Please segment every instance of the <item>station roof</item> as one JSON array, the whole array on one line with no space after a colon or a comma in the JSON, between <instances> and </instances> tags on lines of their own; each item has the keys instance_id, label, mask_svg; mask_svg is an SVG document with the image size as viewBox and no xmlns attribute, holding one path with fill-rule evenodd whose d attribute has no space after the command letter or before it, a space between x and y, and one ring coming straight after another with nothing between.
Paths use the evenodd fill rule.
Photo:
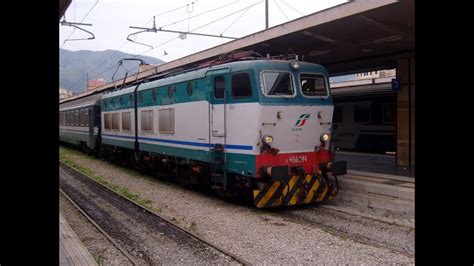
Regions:
<instances>
[{"instance_id":1,"label":"station roof","mask_svg":"<svg viewBox=\"0 0 474 266\"><path fill-rule=\"evenodd\" d=\"M71 4L72 0L59 0L59 19L61 19L61 18L65 13L70 4Z\"/></svg>"},{"instance_id":2,"label":"station roof","mask_svg":"<svg viewBox=\"0 0 474 266\"><path fill-rule=\"evenodd\" d=\"M274 55L287 53L289 48L306 61L317 63L326 67L332 76L376 69L394 68L397 59L414 56L415 29L414 0L354 0L300 18L241 38L158 66L154 68L127 77L126 83L139 79L181 67L198 64L214 58L222 54L238 50L252 50L263 55L269 54ZM88 92L66 99L68 100L123 84L123 79L102 86L93 91Z\"/></svg>"}]
</instances>

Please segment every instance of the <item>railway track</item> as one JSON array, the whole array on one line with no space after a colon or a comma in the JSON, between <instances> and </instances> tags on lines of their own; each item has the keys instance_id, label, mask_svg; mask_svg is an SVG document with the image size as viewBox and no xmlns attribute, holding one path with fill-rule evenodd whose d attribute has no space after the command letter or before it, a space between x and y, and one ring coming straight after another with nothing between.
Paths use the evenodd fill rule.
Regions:
<instances>
[{"instance_id":1,"label":"railway track","mask_svg":"<svg viewBox=\"0 0 474 266\"><path fill-rule=\"evenodd\" d=\"M60 189L71 202L131 261L133 265L152 264L174 264L178 263L193 264L237 264L250 265L244 259L173 223L162 217L157 213L126 198L77 170L64 163L60 162Z\"/></svg>"},{"instance_id":2,"label":"railway track","mask_svg":"<svg viewBox=\"0 0 474 266\"><path fill-rule=\"evenodd\" d=\"M353 213L334 209L330 207L320 205L318 206L309 206L298 208L273 210L272 214L278 217L283 217L288 220L303 225L322 229L334 235L360 243L389 250L396 253L414 257L414 228L398 224L392 223L372 217L368 217Z\"/></svg>"},{"instance_id":3,"label":"railway track","mask_svg":"<svg viewBox=\"0 0 474 266\"><path fill-rule=\"evenodd\" d=\"M60 193L65 197L67 201L73 205L98 231L114 246L118 249L118 251L122 254L130 261L132 265L139 265L137 261L120 245L99 225L80 207L60 188Z\"/></svg>"}]
</instances>

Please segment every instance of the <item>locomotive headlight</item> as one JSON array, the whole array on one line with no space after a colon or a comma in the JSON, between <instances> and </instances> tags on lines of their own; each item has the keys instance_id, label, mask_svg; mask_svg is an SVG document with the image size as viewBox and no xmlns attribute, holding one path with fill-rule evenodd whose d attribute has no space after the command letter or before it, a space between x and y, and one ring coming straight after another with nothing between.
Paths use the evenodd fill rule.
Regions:
<instances>
[{"instance_id":1,"label":"locomotive headlight","mask_svg":"<svg viewBox=\"0 0 474 266\"><path fill-rule=\"evenodd\" d=\"M292 60L290 63L290 67L295 70L299 69L299 65L300 66L298 61L296 60Z\"/></svg>"},{"instance_id":2,"label":"locomotive headlight","mask_svg":"<svg viewBox=\"0 0 474 266\"><path fill-rule=\"evenodd\" d=\"M262 142L267 145L271 146L273 142L273 137L270 135L266 135L262 138Z\"/></svg>"},{"instance_id":3,"label":"locomotive headlight","mask_svg":"<svg viewBox=\"0 0 474 266\"><path fill-rule=\"evenodd\" d=\"M329 141L330 139L330 135L327 133L322 133L320 137L320 141L323 143L325 143Z\"/></svg>"}]
</instances>

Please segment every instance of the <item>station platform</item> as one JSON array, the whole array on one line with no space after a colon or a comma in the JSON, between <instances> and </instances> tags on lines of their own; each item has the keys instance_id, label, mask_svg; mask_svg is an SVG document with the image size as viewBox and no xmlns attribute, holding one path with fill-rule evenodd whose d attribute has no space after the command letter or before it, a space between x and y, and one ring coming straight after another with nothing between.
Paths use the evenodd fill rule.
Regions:
<instances>
[{"instance_id":1,"label":"station platform","mask_svg":"<svg viewBox=\"0 0 474 266\"><path fill-rule=\"evenodd\" d=\"M352 170L348 170L347 174L342 176L338 176L339 188L338 198L343 201L347 201L370 209L374 208L384 210L410 215L414 215L414 209L415 187L414 178L381 174Z\"/></svg>"},{"instance_id":2,"label":"station platform","mask_svg":"<svg viewBox=\"0 0 474 266\"><path fill-rule=\"evenodd\" d=\"M59 260L61 266L66 265L98 265L97 263L89 252L85 247L71 228L60 212L60 235Z\"/></svg>"},{"instance_id":3,"label":"station platform","mask_svg":"<svg viewBox=\"0 0 474 266\"><path fill-rule=\"evenodd\" d=\"M374 173L384 174L396 176L402 176L414 178L415 174L415 167L413 166L408 167L402 166L396 166L396 160L395 155L372 154L366 153L362 153L341 151L337 151L335 157L335 161L347 161L347 169L353 170Z\"/></svg>"},{"instance_id":4,"label":"station platform","mask_svg":"<svg viewBox=\"0 0 474 266\"><path fill-rule=\"evenodd\" d=\"M339 196L341 200L364 206L364 207L381 209L410 215L414 215L415 180L414 176L414 167L407 167L405 168L395 165L395 157L388 155L367 154L338 151L335 158L336 161L345 160L347 163L347 174L342 176L338 176L340 189Z\"/></svg>"}]
</instances>

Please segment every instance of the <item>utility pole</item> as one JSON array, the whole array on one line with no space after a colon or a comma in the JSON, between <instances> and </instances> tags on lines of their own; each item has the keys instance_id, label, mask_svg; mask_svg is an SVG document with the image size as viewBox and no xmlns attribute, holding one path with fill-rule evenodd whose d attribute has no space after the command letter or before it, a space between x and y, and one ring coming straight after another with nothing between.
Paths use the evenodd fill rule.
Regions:
<instances>
[{"instance_id":1,"label":"utility pole","mask_svg":"<svg viewBox=\"0 0 474 266\"><path fill-rule=\"evenodd\" d=\"M268 0L265 0L265 18L266 24L266 28L267 30L269 26L268 13Z\"/></svg>"}]
</instances>

